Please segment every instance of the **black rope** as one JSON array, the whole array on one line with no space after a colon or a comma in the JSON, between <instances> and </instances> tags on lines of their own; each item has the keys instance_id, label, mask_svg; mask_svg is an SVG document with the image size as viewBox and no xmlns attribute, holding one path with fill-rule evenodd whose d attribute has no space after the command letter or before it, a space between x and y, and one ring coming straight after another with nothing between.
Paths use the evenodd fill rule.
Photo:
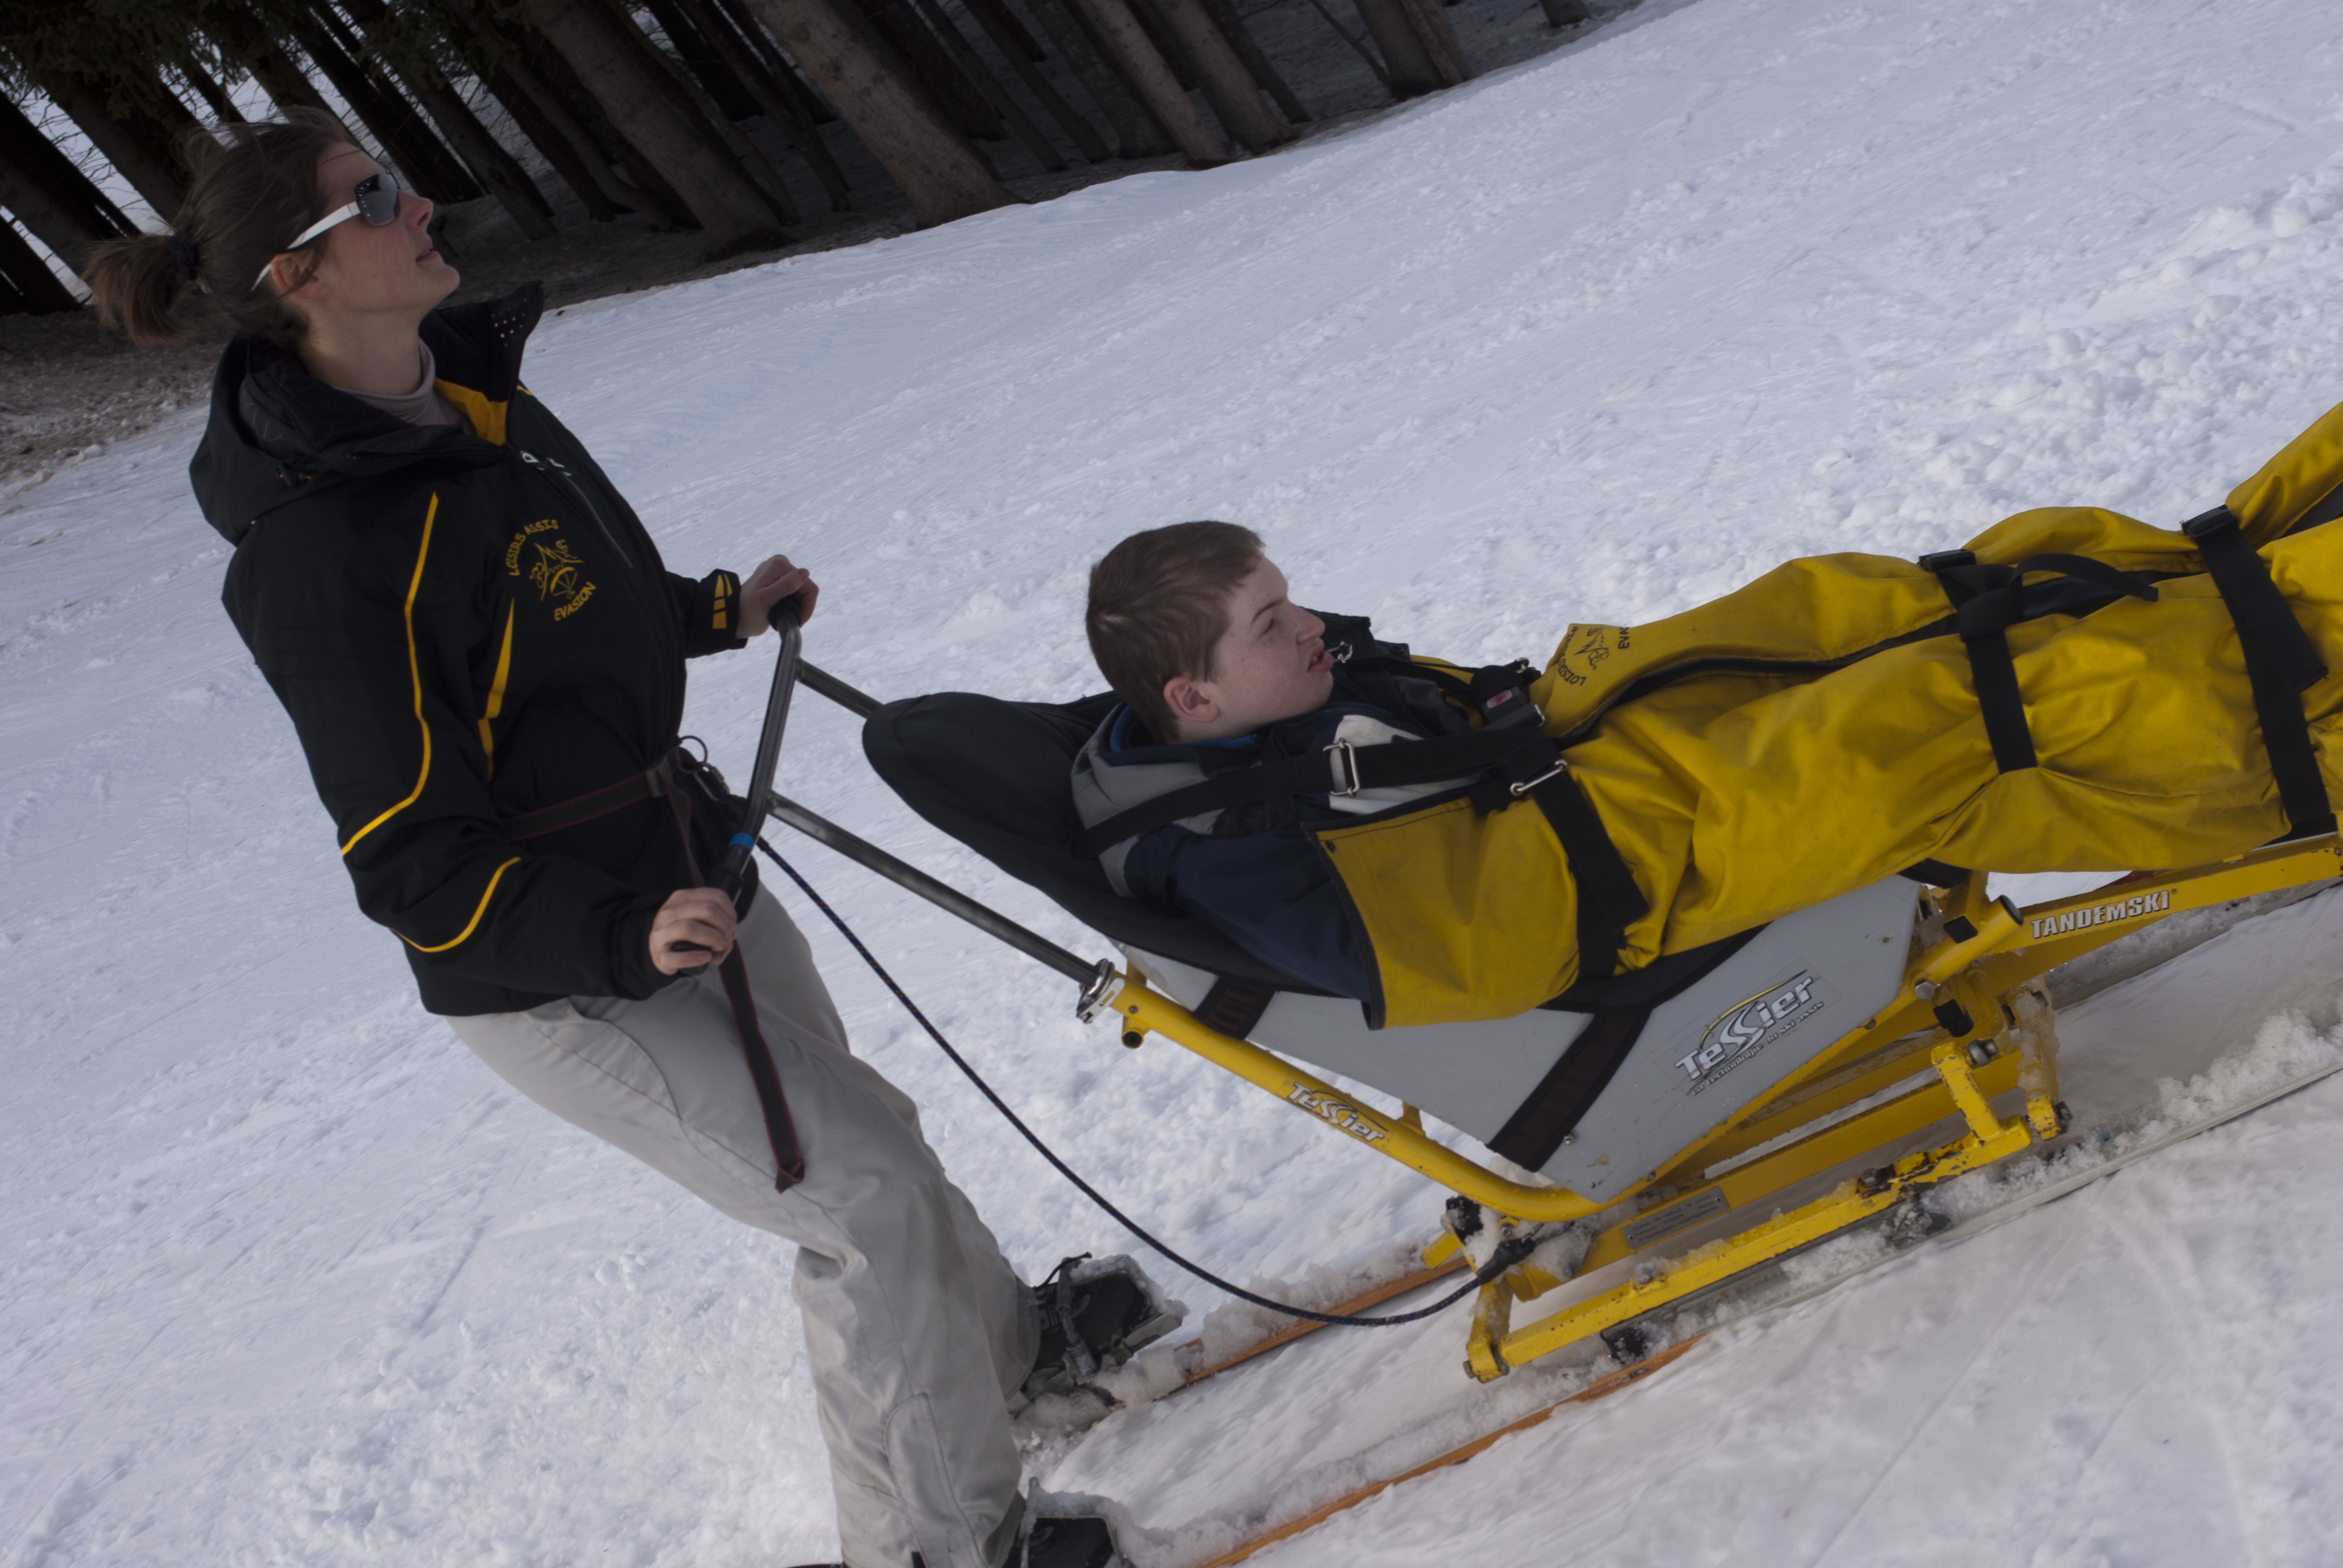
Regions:
<instances>
[{"instance_id":1,"label":"black rope","mask_svg":"<svg viewBox=\"0 0 2343 1568\"><path fill-rule=\"evenodd\" d=\"M1392 1326L1420 1321L1443 1311L1521 1261L1531 1247L1520 1239L1502 1243L1490 1263L1452 1293L1427 1307L1402 1314L1369 1316L1329 1314L1273 1301L1233 1284L1178 1253L1135 1222L1074 1171L1031 1130L935 1026L846 922L809 882L760 836L757 845L828 919L930 1037L1021 1136L1067 1180L1106 1213L1161 1256L1202 1281L1246 1302L1296 1318L1331 1325Z\"/></svg>"}]
</instances>

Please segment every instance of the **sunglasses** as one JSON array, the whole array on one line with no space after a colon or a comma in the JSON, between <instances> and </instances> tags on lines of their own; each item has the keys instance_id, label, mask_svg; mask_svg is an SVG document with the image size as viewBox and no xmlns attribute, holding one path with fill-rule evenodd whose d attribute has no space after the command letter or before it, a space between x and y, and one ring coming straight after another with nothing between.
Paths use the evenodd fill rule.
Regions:
<instances>
[{"instance_id":1,"label":"sunglasses","mask_svg":"<svg viewBox=\"0 0 2343 1568\"><path fill-rule=\"evenodd\" d=\"M286 252L296 250L322 234L354 216L362 217L369 226L385 226L397 220L400 190L395 176L386 171L364 177L354 186L353 200L310 225L285 247ZM273 256L269 266L263 268L252 286L256 290L268 276L274 261Z\"/></svg>"}]
</instances>

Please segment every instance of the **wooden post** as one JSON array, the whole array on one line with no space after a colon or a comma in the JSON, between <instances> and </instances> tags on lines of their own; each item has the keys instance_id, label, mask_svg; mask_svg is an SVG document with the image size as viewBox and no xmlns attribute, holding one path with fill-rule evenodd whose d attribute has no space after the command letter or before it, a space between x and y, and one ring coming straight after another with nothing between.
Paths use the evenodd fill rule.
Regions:
<instances>
[{"instance_id":1,"label":"wooden post","mask_svg":"<svg viewBox=\"0 0 2343 1568\"><path fill-rule=\"evenodd\" d=\"M641 0L666 35L671 55L697 82L703 96L713 101L725 117L735 122L750 117L759 110L749 88L694 20L671 0Z\"/></svg>"},{"instance_id":2,"label":"wooden post","mask_svg":"<svg viewBox=\"0 0 2343 1568\"><path fill-rule=\"evenodd\" d=\"M817 87L908 196L922 226L941 224L1015 201L931 100L916 89L907 72L863 21L830 0L749 0L751 9L802 67Z\"/></svg>"},{"instance_id":3,"label":"wooden post","mask_svg":"<svg viewBox=\"0 0 2343 1568\"><path fill-rule=\"evenodd\" d=\"M167 148L167 135L159 148L146 126L110 113L105 83L57 68L32 72L34 81L59 109L68 116L112 166L167 223L175 216L185 193L185 175ZM192 116L180 112L192 124Z\"/></svg>"},{"instance_id":4,"label":"wooden post","mask_svg":"<svg viewBox=\"0 0 2343 1568\"><path fill-rule=\"evenodd\" d=\"M248 123L225 89L198 62L191 50L181 47L173 61L174 66L208 106L216 122L223 125Z\"/></svg>"},{"instance_id":5,"label":"wooden post","mask_svg":"<svg viewBox=\"0 0 2343 1568\"><path fill-rule=\"evenodd\" d=\"M1126 0L1126 4L1151 44L1164 61L1182 92L1194 92L1200 89L1200 83L1184 47L1151 0Z\"/></svg>"},{"instance_id":6,"label":"wooden post","mask_svg":"<svg viewBox=\"0 0 2343 1568\"><path fill-rule=\"evenodd\" d=\"M0 218L0 272L21 302L19 308L29 314L47 314L79 310L81 302L12 226Z\"/></svg>"},{"instance_id":7,"label":"wooden post","mask_svg":"<svg viewBox=\"0 0 2343 1568\"><path fill-rule=\"evenodd\" d=\"M1403 99L1439 89L1444 81L1400 0L1353 0L1358 10L1385 63L1390 90L1395 99Z\"/></svg>"},{"instance_id":8,"label":"wooden post","mask_svg":"<svg viewBox=\"0 0 2343 1568\"><path fill-rule=\"evenodd\" d=\"M332 109L274 35L247 11L231 6L206 12L206 27L217 41L249 70L280 111L299 106L331 115Z\"/></svg>"},{"instance_id":9,"label":"wooden post","mask_svg":"<svg viewBox=\"0 0 2343 1568\"><path fill-rule=\"evenodd\" d=\"M749 44L780 85L804 111L806 118L815 126L835 123L839 117L802 76L769 32L749 10L744 0L715 0Z\"/></svg>"},{"instance_id":10,"label":"wooden post","mask_svg":"<svg viewBox=\"0 0 2343 1568\"><path fill-rule=\"evenodd\" d=\"M1168 136L1156 125L1144 106L1121 80L1092 43L1080 17L1068 7L1068 0L1028 0L1036 17L1116 136L1118 155L1125 158L1151 157L1172 149Z\"/></svg>"},{"instance_id":11,"label":"wooden post","mask_svg":"<svg viewBox=\"0 0 2343 1568\"><path fill-rule=\"evenodd\" d=\"M1473 75L1463 55L1460 42L1447 15L1443 0L1400 0L1447 86L1459 85Z\"/></svg>"},{"instance_id":12,"label":"wooden post","mask_svg":"<svg viewBox=\"0 0 2343 1568\"><path fill-rule=\"evenodd\" d=\"M1029 90L1065 131L1087 161L1097 165L1111 156L1098 132L1068 104L1034 64L1041 55L1029 48L1030 37L1001 0L964 0L969 9Z\"/></svg>"},{"instance_id":13,"label":"wooden post","mask_svg":"<svg viewBox=\"0 0 2343 1568\"><path fill-rule=\"evenodd\" d=\"M89 246L98 240L130 236L137 231L124 214L5 96L0 96L0 203L76 274L85 264Z\"/></svg>"},{"instance_id":14,"label":"wooden post","mask_svg":"<svg viewBox=\"0 0 2343 1568\"><path fill-rule=\"evenodd\" d=\"M1061 172L1067 166L1051 143L1035 126L934 0L910 0L916 9L960 69L984 96L1013 135L1023 144L1044 170Z\"/></svg>"},{"instance_id":15,"label":"wooden post","mask_svg":"<svg viewBox=\"0 0 2343 1568\"><path fill-rule=\"evenodd\" d=\"M1209 166L1229 161L1234 155L1225 140L1179 86L1169 65L1154 47L1124 0L1069 0L1090 23L1109 57L1142 103L1197 166Z\"/></svg>"},{"instance_id":16,"label":"wooden post","mask_svg":"<svg viewBox=\"0 0 2343 1568\"><path fill-rule=\"evenodd\" d=\"M852 7L866 20L908 69L913 85L930 98L964 136L979 140L1000 141L1010 134L996 110L947 54L941 43L914 12L908 0L835 0L840 5Z\"/></svg>"},{"instance_id":17,"label":"wooden post","mask_svg":"<svg viewBox=\"0 0 2343 1568\"><path fill-rule=\"evenodd\" d=\"M462 201L482 194L410 107L360 67L307 10L297 6L287 10L286 21L296 41L377 140L387 161L417 193L438 202Z\"/></svg>"},{"instance_id":18,"label":"wooden post","mask_svg":"<svg viewBox=\"0 0 2343 1568\"><path fill-rule=\"evenodd\" d=\"M545 35L518 15L498 21L524 61L575 117L600 155L603 166L617 179L622 177L622 199L655 219L655 226L685 229L699 226L689 206L649 159L628 140L564 55Z\"/></svg>"},{"instance_id":19,"label":"wooden post","mask_svg":"<svg viewBox=\"0 0 2343 1568\"><path fill-rule=\"evenodd\" d=\"M1310 0L1310 4L1336 35L1358 55L1387 93L1391 90L1391 77L1383 64L1365 44L1337 21L1322 0Z\"/></svg>"},{"instance_id":20,"label":"wooden post","mask_svg":"<svg viewBox=\"0 0 2343 1568\"><path fill-rule=\"evenodd\" d=\"M592 137L521 57L517 46L489 24L475 0L432 0L444 25L473 71L483 81L585 206L590 219L601 223L633 208Z\"/></svg>"},{"instance_id":21,"label":"wooden post","mask_svg":"<svg viewBox=\"0 0 2343 1568\"><path fill-rule=\"evenodd\" d=\"M800 218L784 179L750 139L703 88L679 57L659 46L637 24L630 8L621 0L616 0L606 8L611 23L626 38L652 74L663 76L680 95L681 103L704 133L739 162L774 217L785 225L795 225Z\"/></svg>"},{"instance_id":22,"label":"wooden post","mask_svg":"<svg viewBox=\"0 0 2343 1568\"><path fill-rule=\"evenodd\" d=\"M711 262L749 250L780 247L787 238L769 224L766 196L719 144L711 143L670 98L669 84L659 81L602 9L588 0L522 0L524 13L574 69L628 143L639 150L687 204L708 236L701 258Z\"/></svg>"},{"instance_id":23,"label":"wooden post","mask_svg":"<svg viewBox=\"0 0 2343 1568\"><path fill-rule=\"evenodd\" d=\"M1198 0L1151 0L1188 55L1204 95L1223 126L1251 151L1258 155L1292 139L1292 133L1271 110L1257 82Z\"/></svg>"},{"instance_id":24,"label":"wooden post","mask_svg":"<svg viewBox=\"0 0 2343 1568\"><path fill-rule=\"evenodd\" d=\"M1232 0L1203 0L1204 7L1260 86L1272 95L1284 117L1293 126L1307 123L1312 116L1253 38Z\"/></svg>"},{"instance_id":25,"label":"wooden post","mask_svg":"<svg viewBox=\"0 0 2343 1568\"><path fill-rule=\"evenodd\" d=\"M769 121L788 135L822 184L833 211L850 211L850 202L843 174L799 103L762 66L749 45L734 29L730 18L699 0L676 0L725 57L729 65L741 77Z\"/></svg>"}]
</instances>

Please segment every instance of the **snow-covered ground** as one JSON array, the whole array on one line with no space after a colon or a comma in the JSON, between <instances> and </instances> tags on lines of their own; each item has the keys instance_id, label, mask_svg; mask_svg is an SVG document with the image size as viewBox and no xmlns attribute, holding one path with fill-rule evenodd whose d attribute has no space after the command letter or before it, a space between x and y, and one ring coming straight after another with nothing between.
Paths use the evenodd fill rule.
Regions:
<instances>
[{"instance_id":1,"label":"snow-covered ground","mask_svg":"<svg viewBox=\"0 0 2343 1568\"><path fill-rule=\"evenodd\" d=\"M1199 175L1146 175L929 233L569 309L541 329L528 380L588 439L688 570L789 548L824 580L809 656L882 696L958 686L1041 698L1091 687L1077 613L1086 564L1129 528L1206 515L1260 528L1305 596L1463 659L1542 655L1567 619L1639 620L1690 605L1794 553L1938 548L2025 505L2096 501L2169 523L2207 507L2343 391L2343 32L2310 0L2065 0L1900 7L1824 0L1652 0L1579 45L1286 155ZM1 501L0 995L6 998L0 1223L0 1563L791 1563L836 1551L784 1253L516 1098L415 1004L395 941L356 916L288 728L215 604L225 554L186 494L196 410ZM2343 1083L2328 1083L2006 1227L1720 1336L1635 1393L1586 1407L1278 1549L1262 1563L2321 1563L2342 1557ZM796 858L1049 1138L1170 1239L1235 1275L1293 1279L1432 1232L1436 1192L1170 1048L1127 1052L1071 1020L1068 987L807 845ZM1462 1319L1420 1337L1332 1334L1120 1426L1061 1462L1061 1486L1109 1477L1148 1531L1146 1568L1194 1563L1236 1476L1258 1492L1417 1402L1456 1409ZM2077 1110L2107 1120L2156 1105L2154 1079L2333 1030L2343 916L2328 898L2274 915L2072 1012ZM862 1050L921 1100L930 1134L1023 1267L1130 1244L1019 1144L823 929L813 935ZM850 722L808 698L783 767L786 789L1087 952L1104 946L910 818L862 769ZM691 727L745 764L769 670L764 651L697 668Z\"/></svg>"}]
</instances>

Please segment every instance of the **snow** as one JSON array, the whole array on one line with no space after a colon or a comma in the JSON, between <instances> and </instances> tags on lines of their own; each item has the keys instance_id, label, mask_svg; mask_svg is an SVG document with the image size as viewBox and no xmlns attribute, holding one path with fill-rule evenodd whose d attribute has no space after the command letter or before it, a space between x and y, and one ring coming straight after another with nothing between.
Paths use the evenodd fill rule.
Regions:
<instances>
[{"instance_id":1,"label":"snow","mask_svg":"<svg viewBox=\"0 0 2343 1568\"><path fill-rule=\"evenodd\" d=\"M933 231L568 309L541 329L528 377L631 494L675 563L697 570L786 548L825 584L809 655L866 689L1063 697L1092 686L1077 617L1086 564L1131 528L1215 515L1261 528L1302 595L1461 659L1541 656L1570 618L1635 622L1692 604L1799 552L1939 548L2026 505L2098 502L2169 524L2204 508L2336 398L2343 347L2343 47L2324 8L2280 0L2056 0L1906 8L1820 0L1651 0L1573 46L1272 157L1199 175L1148 174ZM512 1095L416 1005L394 941L356 916L288 728L215 603L225 552L186 494L195 409L1 498L0 978L11 1004L0 1126L0 1563L790 1563L837 1550L782 1246L729 1222ZM1667 1372L1276 1547L1263 1564L1426 1561L2175 1563L2337 1560L2343 1082L2328 1081L2011 1223L1713 1337ZM793 856L1041 1132L1131 1211L1234 1279L1302 1280L1431 1235L1439 1193L1163 1044L1131 1053L1071 1020L1070 987L809 845ZM1048 1463L1048 1486L1116 1497L1145 1568L1191 1568L1259 1513L1537 1400L1538 1368L1479 1391L1462 1377L1463 1314L1415 1330L1330 1332L1175 1400L1133 1407ZM2245 1094L2256 1065L2333 1039L2341 900L2281 909L2067 1011L2068 1097L2095 1128L2177 1113L2162 1079ZM1137 1247L1046 1171L795 898L861 1050L920 1100L930 1134L1024 1269ZM1086 953L1104 945L910 818L862 768L850 721L809 697L790 731L786 790ZM691 727L745 764L769 670L766 651L696 668Z\"/></svg>"}]
</instances>

